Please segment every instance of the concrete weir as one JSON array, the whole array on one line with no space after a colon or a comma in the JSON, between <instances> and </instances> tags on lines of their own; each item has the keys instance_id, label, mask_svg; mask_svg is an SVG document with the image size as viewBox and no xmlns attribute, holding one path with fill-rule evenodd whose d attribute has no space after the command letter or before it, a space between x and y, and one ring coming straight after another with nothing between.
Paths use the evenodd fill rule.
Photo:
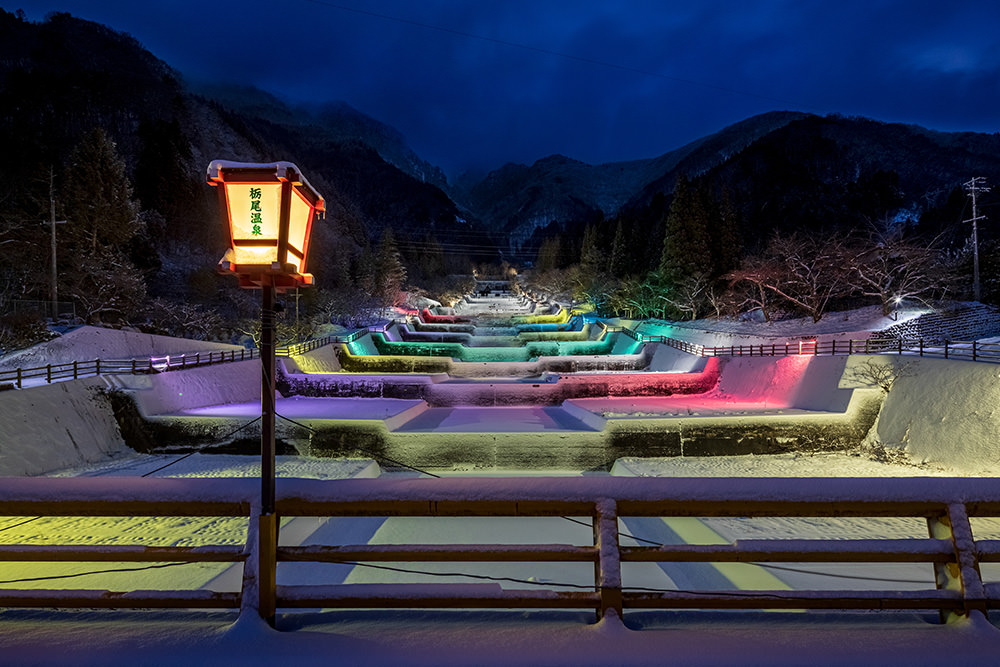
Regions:
<instances>
[{"instance_id":1,"label":"concrete weir","mask_svg":"<svg viewBox=\"0 0 1000 667\"><path fill-rule=\"evenodd\" d=\"M524 347L481 347L452 342L400 342L393 338L446 334L463 340L481 329L491 339L505 323L493 320L483 329L453 313L423 315L405 327L393 325L384 333L363 336L349 344L332 345L279 361L278 440L287 449L314 456L364 456L423 469L607 469L620 457L698 456L841 450L859 445L874 425L883 398L880 392L851 381L853 357L812 357L703 358L657 343L639 343L627 335L584 323L565 309L552 306L540 315L519 316L519 326L506 325L512 333L522 326L567 328L529 332L548 340L525 341ZM133 407L117 406L127 442L145 450L224 439L252 442L260 434L252 420L259 413L258 362L246 362L227 374L224 390L199 386L223 375L199 369L127 381ZM511 297L476 300L475 307L494 316ZM531 346L557 351L528 361L511 353ZM180 374L190 373L199 391L180 390ZM471 331L427 331L424 327L471 327ZM432 355L454 353L469 360Z\"/></svg>"}]
</instances>

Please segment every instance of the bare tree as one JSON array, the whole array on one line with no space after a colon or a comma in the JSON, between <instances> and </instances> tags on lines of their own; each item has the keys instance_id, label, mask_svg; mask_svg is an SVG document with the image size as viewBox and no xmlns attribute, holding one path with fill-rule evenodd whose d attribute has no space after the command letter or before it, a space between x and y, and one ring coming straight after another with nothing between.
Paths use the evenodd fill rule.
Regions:
<instances>
[{"instance_id":1,"label":"bare tree","mask_svg":"<svg viewBox=\"0 0 1000 667\"><path fill-rule=\"evenodd\" d=\"M775 235L769 243L767 253L772 261L781 266L782 270L777 273L778 281L765 286L791 304L806 312L816 323L822 318L831 299L848 295L851 291L849 278L850 272L846 261L848 254L845 244L834 235L809 235L794 233L787 236Z\"/></svg>"},{"instance_id":2,"label":"bare tree","mask_svg":"<svg viewBox=\"0 0 1000 667\"><path fill-rule=\"evenodd\" d=\"M912 376L912 362L897 363L892 361L885 361L874 359L866 359L854 368L851 375L852 380L871 387L879 387L886 395L890 392L894 384L899 378Z\"/></svg>"},{"instance_id":3,"label":"bare tree","mask_svg":"<svg viewBox=\"0 0 1000 667\"><path fill-rule=\"evenodd\" d=\"M760 309L765 322L771 322L774 308L775 293L768 287L779 282L780 267L776 265L761 255L755 255L745 258L740 268L729 273L724 276L729 282L729 292L733 294L736 312L746 313L756 309Z\"/></svg>"},{"instance_id":4,"label":"bare tree","mask_svg":"<svg viewBox=\"0 0 1000 667\"><path fill-rule=\"evenodd\" d=\"M926 303L947 289L946 270L942 254L937 247L938 238L926 244L904 239L902 231L883 224L881 228L873 227L872 231L851 256L849 279L853 287L865 296L878 298L884 315L889 315L897 303L904 299L915 299Z\"/></svg>"},{"instance_id":5,"label":"bare tree","mask_svg":"<svg viewBox=\"0 0 1000 667\"><path fill-rule=\"evenodd\" d=\"M664 293L661 298L671 305L674 309L693 320L697 319L707 301L707 294L711 286L711 281L708 273L702 272L693 275L689 275L680 281L672 291Z\"/></svg>"}]
</instances>

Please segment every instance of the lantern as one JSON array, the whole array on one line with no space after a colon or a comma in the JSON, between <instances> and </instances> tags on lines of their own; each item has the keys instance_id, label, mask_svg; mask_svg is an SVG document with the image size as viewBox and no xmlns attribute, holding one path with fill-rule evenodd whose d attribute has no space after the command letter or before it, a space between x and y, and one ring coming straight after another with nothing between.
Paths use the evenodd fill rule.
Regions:
<instances>
[{"instance_id":1,"label":"lantern","mask_svg":"<svg viewBox=\"0 0 1000 667\"><path fill-rule=\"evenodd\" d=\"M220 273L239 275L241 287L258 288L271 284L280 292L299 286L312 284L312 275L306 272L306 263L313 218L325 211L324 199L308 182L297 167L289 162L263 163L245 163L216 160L208 166L208 184L218 187L221 208L230 232L231 246L219 264Z\"/></svg>"}]
</instances>

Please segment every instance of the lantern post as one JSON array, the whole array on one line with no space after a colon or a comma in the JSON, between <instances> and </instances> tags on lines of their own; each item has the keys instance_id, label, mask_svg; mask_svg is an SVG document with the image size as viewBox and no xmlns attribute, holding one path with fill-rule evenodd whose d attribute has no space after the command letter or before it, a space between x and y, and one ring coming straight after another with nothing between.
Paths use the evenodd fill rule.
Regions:
<instances>
[{"instance_id":1,"label":"lantern post","mask_svg":"<svg viewBox=\"0 0 1000 667\"><path fill-rule=\"evenodd\" d=\"M246 163L215 160L208 167L208 183L218 189L220 208L230 235L231 246L219 263L219 273L238 276L241 288L262 290L260 357L261 367L261 490L258 532L258 612L273 627L276 608L276 555L278 539L278 520L275 503L275 294L313 284L312 275L306 272L306 262L313 219L325 211L324 199L306 180L297 166L289 162L263 163Z\"/></svg>"}]
</instances>

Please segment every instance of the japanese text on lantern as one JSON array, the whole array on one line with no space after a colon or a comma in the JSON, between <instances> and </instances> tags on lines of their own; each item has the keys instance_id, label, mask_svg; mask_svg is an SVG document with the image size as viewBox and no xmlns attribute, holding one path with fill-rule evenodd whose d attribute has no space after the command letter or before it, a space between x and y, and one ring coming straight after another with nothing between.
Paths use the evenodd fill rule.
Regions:
<instances>
[{"instance_id":1,"label":"japanese text on lantern","mask_svg":"<svg viewBox=\"0 0 1000 667\"><path fill-rule=\"evenodd\" d=\"M250 213L251 235L262 235L261 225L262 223L261 216L261 202L262 192L261 188L249 188L250 201Z\"/></svg>"}]
</instances>

